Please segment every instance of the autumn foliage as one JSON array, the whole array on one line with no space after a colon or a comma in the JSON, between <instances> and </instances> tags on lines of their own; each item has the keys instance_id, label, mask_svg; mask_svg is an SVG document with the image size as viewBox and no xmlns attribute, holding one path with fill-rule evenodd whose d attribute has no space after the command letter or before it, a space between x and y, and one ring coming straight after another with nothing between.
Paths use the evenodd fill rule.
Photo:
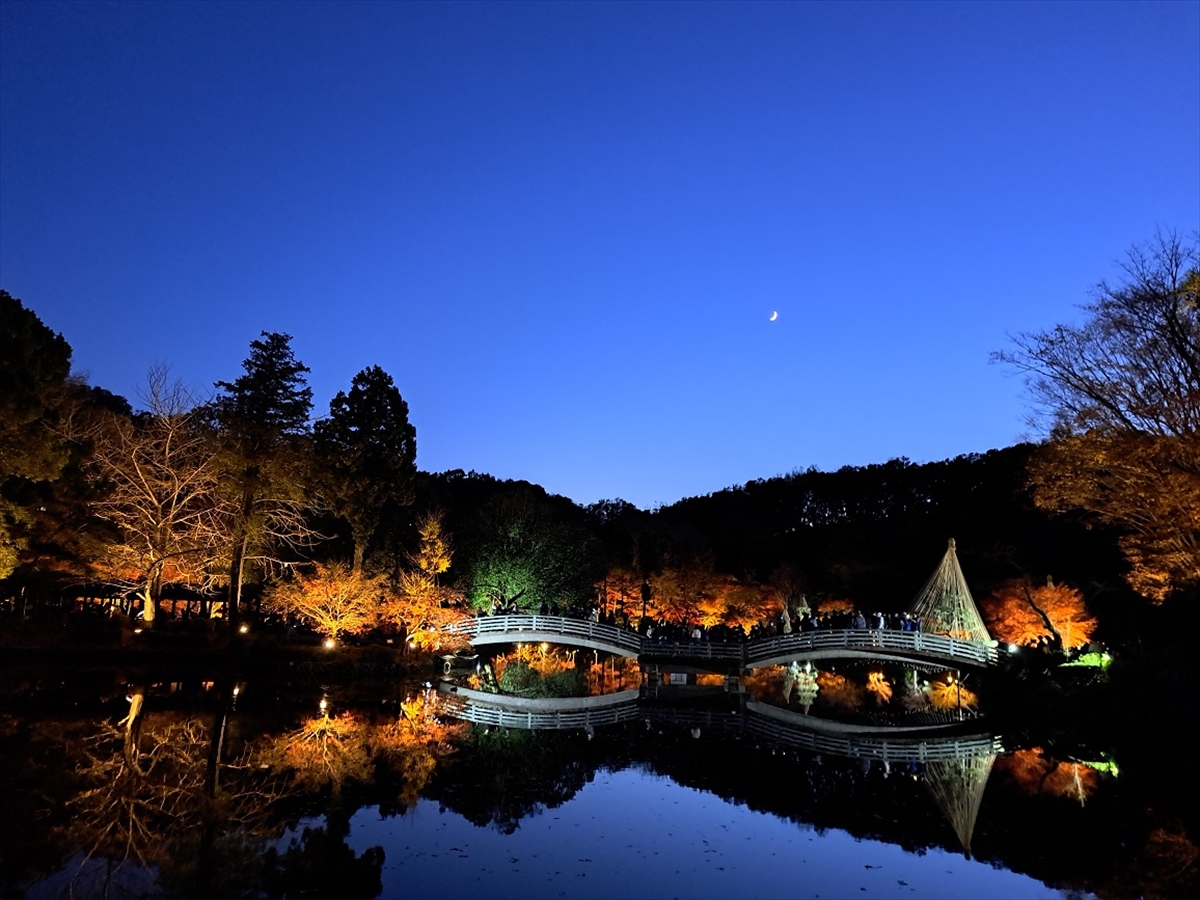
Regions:
<instances>
[{"instance_id":1,"label":"autumn foliage","mask_svg":"<svg viewBox=\"0 0 1200 900\"><path fill-rule=\"evenodd\" d=\"M856 709L861 706L865 695L863 687L841 674L827 671L820 671L816 678L819 689L819 698L833 705L847 709Z\"/></svg>"},{"instance_id":2,"label":"autumn foliage","mask_svg":"<svg viewBox=\"0 0 1200 900\"><path fill-rule=\"evenodd\" d=\"M982 611L990 631L998 640L1027 647L1044 643L1061 646L1065 650L1074 650L1090 643L1098 622L1088 611L1081 593L1068 585L1050 583L1036 587L1024 580L1013 580L1002 586L983 602Z\"/></svg>"},{"instance_id":3,"label":"autumn foliage","mask_svg":"<svg viewBox=\"0 0 1200 900\"><path fill-rule=\"evenodd\" d=\"M1031 794L1043 794L1070 798L1082 803L1098 789L1099 773L1093 768L1084 763L1055 760L1039 747L1018 750L997 759L997 770L1003 772L1024 791Z\"/></svg>"},{"instance_id":4,"label":"autumn foliage","mask_svg":"<svg viewBox=\"0 0 1200 900\"><path fill-rule=\"evenodd\" d=\"M1047 445L1030 462L1031 483L1037 505L1055 512L1087 511L1086 521L1118 526L1122 533L1117 541L1130 567L1126 578L1137 592L1156 602L1163 602L1173 589L1200 585L1200 448L1200 441L1195 437L1089 433L1070 437Z\"/></svg>"},{"instance_id":5,"label":"autumn foliage","mask_svg":"<svg viewBox=\"0 0 1200 900\"><path fill-rule=\"evenodd\" d=\"M321 715L307 719L296 729L264 745L258 756L259 763L279 772L290 773L293 783L307 791L317 791L329 787L336 795L347 782L372 783L379 766L400 774L403 786L400 799L407 807L415 804L420 791L428 782L439 759L451 753L470 728L468 723L443 720L441 702L435 695L419 695L403 702L399 717L373 721L361 715L347 712L334 715Z\"/></svg>"},{"instance_id":6,"label":"autumn foliage","mask_svg":"<svg viewBox=\"0 0 1200 900\"><path fill-rule=\"evenodd\" d=\"M356 634L365 632L375 625L383 591L383 579L355 572L347 565L339 563L315 563L312 571L275 585L264 597L264 606L268 611L287 616L295 616L305 621L322 634L334 639L341 633Z\"/></svg>"},{"instance_id":7,"label":"autumn foliage","mask_svg":"<svg viewBox=\"0 0 1200 900\"><path fill-rule=\"evenodd\" d=\"M978 698L976 694L962 685L961 680L948 676L942 679L931 681L928 686L928 698L934 709L943 711L961 709L974 709L978 707Z\"/></svg>"},{"instance_id":8,"label":"autumn foliage","mask_svg":"<svg viewBox=\"0 0 1200 900\"><path fill-rule=\"evenodd\" d=\"M893 695L893 690L891 685L882 672L873 671L868 674L866 685L866 690L871 693L877 706L881 706L889 701Z\"/></svg>"}]
</instances>

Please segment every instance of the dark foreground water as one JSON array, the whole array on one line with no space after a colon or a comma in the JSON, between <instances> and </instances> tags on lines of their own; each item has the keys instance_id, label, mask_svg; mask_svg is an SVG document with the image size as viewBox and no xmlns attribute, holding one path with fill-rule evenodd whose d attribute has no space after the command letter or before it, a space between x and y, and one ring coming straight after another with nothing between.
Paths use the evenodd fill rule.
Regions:
<instances>
[{"instance_id":1,"label":"dark foreground water","mask_svg":"<svg viewBox=\"0 0 1200 900\"><path fill-rule=\"evenodd\" d=\"M379 845L387 851L382 880L384 896L611 897L632 896L716 898L740 897L865 897L1033 898L1062 896L1037 879L1005 871L938 848L918 854L879 840L857 838L841 829L821 829L748 808L639 768L618 771L604 770L561 807L531 816L512 834L481 827L431 801L422 801L402 818L381 818L377 809L362 809L352 820L348 842L358 853Z\"/></svg>"},{"instance_id":2,"label":"dark foreground water","mask_svg":"<svg viewBox=\"0 0 1200 900\"><path fill-rule=\"evenodd\" d=\"M323 684L313 679L252 683L193 677L172 681L102 671L67 677L9 672L0 736L3 801L0 841L4 896L55 897L859 897L968 898L1194 896L1198 856L1187 820L1162 795L1163 771L1150 771L1141 755L1075 754L1000 735L994 753L979 750L986 725L925 739L918 754L910 737L895 736L883 750L876 737L845 750L813 752L813 732L756 715L744 695L719 689L643 700L624 720L608 726L538 730L471 724L423 684Z\"/></svg>"}]
</instances>

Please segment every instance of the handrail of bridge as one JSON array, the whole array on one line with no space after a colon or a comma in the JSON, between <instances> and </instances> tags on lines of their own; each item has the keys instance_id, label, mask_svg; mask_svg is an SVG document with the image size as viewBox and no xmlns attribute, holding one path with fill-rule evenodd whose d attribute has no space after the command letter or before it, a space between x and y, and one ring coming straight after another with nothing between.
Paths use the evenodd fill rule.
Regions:
<instances>
[{"instance_id":1,"label":"handrail of bridge","mask_svg":"<svg viewBox=\"0 0 1200 900\"><path fill-rule=\"evenodd\" d=\"M748 644L733 643L686 641L658 641L651 638L643 640L641 655L653 658L666 657L696 659L721 659L738 661L740 663L744 661L744 649Z\"/></svg>"},{"instance_id":2,"label":"handrail of bridge","mask_svg":"<svg viewBox=\"0 0 1200 900\"><path fill-rule=\"evenodd\" d=\"M751 714L746 717L748 731L778 744L805 750L851 758L863 758L899 762L910 761L929 762L999 754L1004 749L1001 740L990 735L981 737L941 737L917 741L910 739L893 740L858 736L838 736L803 730Z\"/></svg>"},{"instance_id":3,"label":"handrail of bridge","mask_svg":"<svg viewBox=\"0 0 1200 900\"><path fill-rule=\"evenodd\" d=\"M515 615L483 616L452 626L448 630L473 637L490 634L510 634L519 641L521 632L553 633L567 637L586 638L639 653L642 648L642 636L627 629L584 620L553 616L514 614Z\"/></svg>"},{"instance_id":4,"label":"handrail of bridge","mask_svg":"<svg viewBox=\"0 0 1200 900\"><path fill-rule=\"evenodd\" d=\"M1002 753L1002 740L992 735L924 735L920 737L843 735L822 732L771 715L756 704L743 715L700 710L647 707L635 700L608 707L565 711L539 712L507 709L474 699L446 695L448 713L461 720L483 725L528 730L568 730L611 725L640 720L684 727L715 728L720 731L745 731L782 746L852 758L928 762Z\"/></svg>"},{"instance_id":5,"label":"handrail of bridge","mask_svg":"<svg viewBox=\"0 0 1200 900\"><path fill-rule=\"evenodd\" d=\"M884 629L831 629L794 633L729 644L689 641L659 642L623 628L589 621L553 616L520 614L478 617L452 626L447 630L473 638L482 635L505 635L519 641L521 633L551 634L591 640L641 655L736 660L745 665L794 653L798 656L808 652L837 649L880 650L891 652L914 652L987 666L996 665L999 653L995 646L935 634Z\"/></svg>"},{"instance_id":6,"label":"handrail of bridge","mask_svg":"<svg viewBox=\"0 0 1200 900\"><path fill-rule=\"evenodd\" d=\"M902 652L909 651L966 660L982 665L996 665L999 653L995 646L917 631L911 632L882 629L837 629L793 633L757 640L747 644L746 663L790 654L832 649L877 649Z\"/></svg>"}]
</instances>

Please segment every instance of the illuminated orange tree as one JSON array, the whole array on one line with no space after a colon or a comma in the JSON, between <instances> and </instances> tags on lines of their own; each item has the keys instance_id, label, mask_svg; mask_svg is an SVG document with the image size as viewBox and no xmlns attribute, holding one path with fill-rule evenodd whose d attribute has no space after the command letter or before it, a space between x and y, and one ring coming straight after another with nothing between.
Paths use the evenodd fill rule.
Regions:
<instances>
[{"instance_id":1,"label":"illuminated orange tree","mask_svg":"<svg viewBox=\"0 0 1200 900\"><path fill-rule=\"evenodd\" d=\"M966 688L959 679L947 673L943 678L931 681L928 686L928 696L933 708L940 710L973 709L978 707L978 697L974 692Z\"/></svg>"},{"instance_id":2,"label":"illuminated orange tree","mask_svg":"<svg viewBox=\"0 0 1200 900\"><path fill-rule=\"evenodd\" d=\"M405 630L409 643L421 650L435 650L458 646L464 643L465 638L446 632L448 627L465 620L469 616L463 595L439 583L439 576L448 569L452 561L452 551L449 538L444 531L442 514L434 511L418 519L419 547L409 558L413 568L399 572L394 590L388 592L381 610L383 619Z\"/></svg>"},{"instance_id":3,"label":"illuminated orange tree","mask_svg":"<svg viewBox=\"0 0 1200 900\"><path fill-rule=\"evenodd\" d=\"M1098 623L1088 612L1082 594L1076 589L1064 584L1055 584L1049 580L1046 585L1032 586L1027 580L1013 580L1000 587L982 605L982 611L990 631L998 640L1026 646L1035 646L1044 641L1068 651L1086 646L1091 640Z\"/></svg>"},{"instance_id":4,"label":"illuminated orange tree","mask_svg":"<svg viewBox=\"0 0 1200 900\"><path fill-rule=\"evenodd\" d=\"M636 628L640 626L643 607L642 591L643 577L629 568L615 566L610 568L601 582L597 584L597 591L605 612L615 614L619 621L625 621L632 627Z\"/></svg>"},{"instance_id":5,"label":"illuminated orange tree","mask_svg":"<svg viewBox=\"0 0 1200 900\"><path fill-rule=\"evenodd\" d=\"M678 565L665 567L650 577L651 599L648 614L669 622L680 624L698 624L709 628L719 625L745 629L755 624L772 618L782 610L782 599L776 590L714 571L710 558L699 558Z\"/></svg>"},{"instance_id":6,"label":"illuminated orange tree","mask_svg":"<svg viewBox=\"0 0 1200 900\"><path fill-rule=\"evenodd\" d=\"M275 585L264 595L264 606L268 611L301 618L322 634L334 639L343 633L355 634L365 632L374 626L377 620L384 585L381 578L357 573L343 563L317 564L309 574L298 574L293 578Z\"/></svg>"}]
</instances>

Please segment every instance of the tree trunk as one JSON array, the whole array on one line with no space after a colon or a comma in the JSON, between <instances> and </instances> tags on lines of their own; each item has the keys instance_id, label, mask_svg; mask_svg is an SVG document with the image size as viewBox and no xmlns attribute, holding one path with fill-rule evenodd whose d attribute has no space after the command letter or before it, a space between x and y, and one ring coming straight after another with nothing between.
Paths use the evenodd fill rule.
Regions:
<instances>
[{"instance_id":1,"label":"tree trunk","mask_svg":"<svg viewBox=\"0 0 1200 900\"><path fill-rule=\"evenodd\" d=\"M157 616L157 606L162 592L162 564L156 563L149 574L143 592L143 626L148 629L154 629Z\"/></svg>"},{"instance_id":2,"label":"tree trunk","mask_svg":"<svg viewBox=\"0 0 1200 900\"><path fill-rule=\"evenodd\" d=\"M1056 629L1048 615L1040 608L1034 600L1027 581L1023 587L1024 596L1029 605L1039 616L1053 637L1051 648L1061 652L1064 646L1063 639L1058 630Z\"/></svg>"},{"instance_id":3,"label":"tree trunk","mask_svg":"<svg viewBox=\"0 0 1200 900\"><path fill-rule=\"evenodd\" d=\"M123 746L124 758L128 767L137 774L142 775L138 760L140 752L140 734L144 705L144 687L139 686L134 688L130 700L130 710L123 723L125 727Z\"/></svg>"},{"instance_id":4,"label":"tree trunk","mask_svg":"<svg viewBox=\"0 0 1200 900\"><path fill-rule=\"evenodd\" d=\"M227 621L231 635L237 636L240 616L240 600L244 570L245 553L249 538L248 531L250 518L253 511L255 498L252 490L247 488L244 492L240 519L237 524L233 545L226 615Z\"/></svg>"},{"instance_id":5,"label":"tree trunk","mask_svg":"<svg viewBox=\"0 0 1200 900\"><path fill-rule=\"evenodd\" d=\"M239 616L240 598L244 565L245 548L247 541L245 534L241 533L235 538L231 563L229 584L226 607L226 618L230 632L236 635L239 623Z\"/></svg>"}]
</instances>

